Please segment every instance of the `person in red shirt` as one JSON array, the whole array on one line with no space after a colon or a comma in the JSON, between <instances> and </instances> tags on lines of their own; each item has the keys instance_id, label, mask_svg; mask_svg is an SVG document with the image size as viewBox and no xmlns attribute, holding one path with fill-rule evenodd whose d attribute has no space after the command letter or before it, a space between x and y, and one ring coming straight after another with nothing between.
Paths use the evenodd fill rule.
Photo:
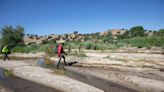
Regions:
<instances>
[{"instance_id":1,"label":"person in red shirt","mask_svg":"<svg viewBox=\"0 0 164 92\"><path fill-rule=\"evenodd\" d=\"M57 64L57 68L59 68L59 65L62 58L63 58L65 66L68 64L66 63L64 54L68 54L64 52L64 47L63 49L64 43L60 43L59 45L58 43L58 52L57 50L58 54L59 60Z\"/></svg>"}]
</instances>

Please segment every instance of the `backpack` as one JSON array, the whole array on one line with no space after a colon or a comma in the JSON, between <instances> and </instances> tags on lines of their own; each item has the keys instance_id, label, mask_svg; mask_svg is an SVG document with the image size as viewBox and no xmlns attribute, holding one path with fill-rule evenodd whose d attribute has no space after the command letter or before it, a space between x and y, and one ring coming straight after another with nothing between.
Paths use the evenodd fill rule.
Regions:
<instances>
[{"instance_id":1,"label":"backpack","mask_svg":"<svg viewBox=\"0 0 164 92\"><path fill-rule=\"evenodd\" d=\"M2 53L2 49L5 47L3 45L0 49L0 53Z\"/></svg>"}]
</instances>

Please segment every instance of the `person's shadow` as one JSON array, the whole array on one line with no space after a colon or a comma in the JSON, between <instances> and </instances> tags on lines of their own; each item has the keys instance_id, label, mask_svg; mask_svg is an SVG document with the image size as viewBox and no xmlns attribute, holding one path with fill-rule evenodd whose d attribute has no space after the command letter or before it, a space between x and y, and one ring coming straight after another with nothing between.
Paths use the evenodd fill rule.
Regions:
<instances>
[{"instance_id":1,"label":"person's shadow","mask_svg":"<svg viewBox=\"0 0 164 92\"><path fill-rule=\"evenodd\" d=\"M72 66L74 64L78 62L76 61L74 62L68 62L67 64L68 66Z\"/></svg>"}]
</instances>

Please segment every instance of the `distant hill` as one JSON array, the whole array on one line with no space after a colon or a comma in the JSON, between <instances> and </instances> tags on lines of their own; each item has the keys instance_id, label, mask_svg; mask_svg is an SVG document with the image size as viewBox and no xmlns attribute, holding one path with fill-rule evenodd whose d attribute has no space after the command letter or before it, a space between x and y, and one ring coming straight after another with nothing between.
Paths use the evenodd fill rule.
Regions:
<instances>
[{"instance_id":1,"label":"distant hill","mask_svg":"<svg viewBox=\"0 0 164 92\"><path fill-rule=\"evenodd\" d=\"M111 32L111 34L115 36L116 35L123 35L121 34L125 33L126 30L122 29L110 29L106 31L100 33L101 35L105 35L109 33L107 32Z\"/></svg>"},{"instance_id":2,"label":"distant hill","mask_svg":"<svg viewBox=\"0 0 164 92\"><path fill-rule=\"evenodd\" d=\"M80 41L78 40L83 41L84 39L84 35L80 34L72 34L74 33L71 34L57 35L54 34L42 36L32 35L26 35L24 38L24 43L27 45L34 44L32 43L39 44L43 44L44 42L53 41L63 40L70 41L76 41L76 40Z\"/></svg>"},{"instance_id":3,"label":"distant hill","mask_svg":"<svg viewBox=\"0 0 164 92\"><path fill-rule=\"evenodd\" d=\"M124 33L127 31L123 29L110 29L108 30L103 32L99 32L90 34L78 34L77 32L75 33L60 35L52 34L43 36L33 35L29 35L29 34L24 37L24 43L27 45L34 44L32 43L37 44L39 44L37 45L41 44L51 41L63 40L68 41L85 41L85 37L88 36L91 38L92 36L96 35L100 36L104 36L108 34L108 32L112 32L110 33L114 36L125 34ZM147 32L145 33L149 35L148 36L153 34L151 33L153 32Z\"/></svg>"}]
</instances>

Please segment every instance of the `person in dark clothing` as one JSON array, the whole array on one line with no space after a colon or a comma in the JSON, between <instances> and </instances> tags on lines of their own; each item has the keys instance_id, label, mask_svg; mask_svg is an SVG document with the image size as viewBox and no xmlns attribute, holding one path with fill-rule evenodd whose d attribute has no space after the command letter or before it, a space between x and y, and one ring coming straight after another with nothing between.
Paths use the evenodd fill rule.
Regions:
<instances>
[{"instance_id":1,"label":"person in dark clothing","mask_svg":"<svg viewBox=\"0 0 164 92\"><path fill-rule=\"evenodd\" d=\"M7 58L9 61L9 59L8 55L10 51L9 50L9 46L7 45L3 47L2 52L4 55L4 62Z\"/></svg>"},{"instance_id":2,"label":"person in dark clothing","mask_svg":"<svg viewBox=\"0 0 164 92\"><path fill-rule=\"evenodd\" d=\"M59 65L62 58L63 58L64 62L65 67L67 64L65 60L65 58L64 54L68 54L66 53L65 53L63 49L64 43L60 43L58 46L58 54L59 60L57 64L57 68L59 69Z\"/></svg>"}]
</instances>

